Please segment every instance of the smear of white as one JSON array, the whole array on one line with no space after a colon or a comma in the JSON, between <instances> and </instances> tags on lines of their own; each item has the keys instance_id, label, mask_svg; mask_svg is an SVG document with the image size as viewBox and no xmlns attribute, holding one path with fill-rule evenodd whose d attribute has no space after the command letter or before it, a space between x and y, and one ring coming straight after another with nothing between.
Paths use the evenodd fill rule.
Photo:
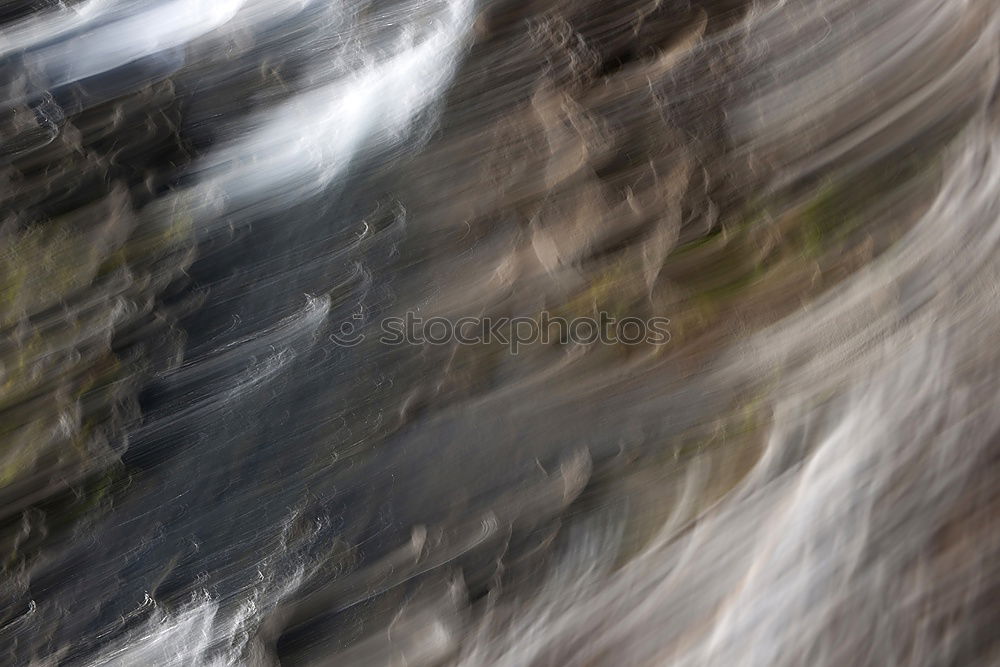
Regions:
<instances>
[{"instance_id":1,"label":"smear of white","mask_svg":"<svg viewBox=\"0 0 1000 667\"><path fill-rule=\"evenodd\" d=\"M89 0L78 5L70 6L61 6L57 9L30 16L7 25L0 33L0 57L15 52L30 49L95 24L99 21L108 18L120 5L112 0Z\"/></svg>"},{"instance_id":2,"label":"smear of white","mask_svg":"<svg viewBox=\"0 0 1000 667\"><path fill-rule=\"evenodd\" d=\"M155 5L143 12L129 15L89 28L81 33L31 51L25 58L26 69L46 72L48 86L55 87L107 72L145 57L183 45L222 26L232 19L243 5L243 0L175 0ZM86 26L92 22L92 13L102 11L98 6L78 16L66 14L60 27L56 28L58 36L73 29L77 23ZM26 37L37 39L40 34L30 34Z\"/></svg>"},{"instance_id":3,"label":"smear of white","mask_svg":"<svg viewBox=\"0 0 1000 667\"><path fill-rule=\"evenodd\" d=\"M414 118L440 97L453 74L471 22L473 4L472 0L453 0L436 20L436 25L429 35L415 40L410 31L393 50L394 56L299 96L255 122L258 127L247 136L223 148L200 165L211 174L194 193L193 201L212 199L207 193L216 193L233 206L257 205L273 210L321 191L342 173L362 147L393 145L404 138Z\"/></svg>"}]
</instances>

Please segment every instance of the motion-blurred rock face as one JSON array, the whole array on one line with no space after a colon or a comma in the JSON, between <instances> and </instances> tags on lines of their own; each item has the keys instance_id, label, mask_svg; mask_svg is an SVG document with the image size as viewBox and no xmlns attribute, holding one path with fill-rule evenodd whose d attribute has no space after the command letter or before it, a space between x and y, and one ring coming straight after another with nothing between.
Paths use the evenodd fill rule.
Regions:
<instances>
[{"instance_id":1,"label":"motion-blurred rock face","mask_svg":"<svg viewBox=\"0 0 1000 667\"><path fill-rule=\"evenodd\" d=\"M1000 12L990 0L615 1L611 0L90 1L9 3L0 9L0 543L0 662L13 664L182 665L987 665L998 661L997 486L1000 380L997 246L1000 241ZM385 318L594 318L669 318L667 344L531 342L514 354L501 340L389 345L378 334Z\"/></svg>"}]
</instances>

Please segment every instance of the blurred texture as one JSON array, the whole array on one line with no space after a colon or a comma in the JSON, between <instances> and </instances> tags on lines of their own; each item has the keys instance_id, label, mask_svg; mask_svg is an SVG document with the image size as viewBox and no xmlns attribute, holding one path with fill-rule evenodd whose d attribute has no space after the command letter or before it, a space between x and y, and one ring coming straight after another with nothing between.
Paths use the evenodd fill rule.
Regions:
<instances>
[{"instance_id":1,"label":"blurred texture","mask_svg":"<svg viewBox=\"0 0 1000 667\"><path fill-rule=\"evenodd\" d=\"M0 664L21 665L789 666L997 665L1000 655L1000 5L988 0L6 0L0 21ZM409 312L423 318L668 317L667 345L529 343L515 355L499 341L388 346L374 334L344 346L345 326L363 334Z\"/></svg>"}]
</instances>

